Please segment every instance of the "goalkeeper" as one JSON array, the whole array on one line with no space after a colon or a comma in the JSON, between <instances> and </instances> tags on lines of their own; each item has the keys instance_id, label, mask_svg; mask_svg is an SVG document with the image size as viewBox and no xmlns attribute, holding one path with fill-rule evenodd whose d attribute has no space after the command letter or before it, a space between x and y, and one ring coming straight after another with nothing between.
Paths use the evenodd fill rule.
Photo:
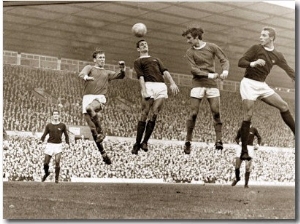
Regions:
<instances>
[{"instance_id":1,"label":"goalkeeper","mask_svg":"<svg viewBox=\"0 0 300 224\"><path fill-rule=\"evenodd\" d=\"M254 158L254 150L256 150L259 148L262 139L257 129L251 125L250 127L248 139L248 149L250 157ZM240 158L241 152L241 144L240 140L241 136L241 128L240 128L237 133L235 140L239 145L236 148L236 156L233 161L235 166L235 175L236 179L232 182L232 186L235 186L240 179L240 169L242 161ZM248 189L248 184L250 176L250 173L253 167L252 160L253 159L249 160L245 160L245 183L244 187ZM255 135L257 139L257 143L254 147L253 141L254 143L254 139Z\"/></svg>"}]
</instances>

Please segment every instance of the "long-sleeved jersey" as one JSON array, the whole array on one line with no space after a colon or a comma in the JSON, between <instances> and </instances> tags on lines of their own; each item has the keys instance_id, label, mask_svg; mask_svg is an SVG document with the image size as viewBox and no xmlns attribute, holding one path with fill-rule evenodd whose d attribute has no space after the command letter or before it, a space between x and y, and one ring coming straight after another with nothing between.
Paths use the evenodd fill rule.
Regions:
<instances>
[{"instance_id":1,"label":"long-sleeved jersey","mask_svg":"<svg viewBox=\"0 0 300 224\"><path fill-rule=\"evenodd\" d=\"M67 132L67 128L65 124L63 123L54 124L52 123L48 123L45 128L44 132L41 138L41 141L44 142L46 135L49 134L49 137L47 141L49 143L54 143L59 144L57 143L62 143L62 134L64 134L66 143L69 144L69 137Z\"/></svg>"},{"instance_id":2,"label":"long-sleeved jersey","mask_svg":"<svg viewBox=\"0 0 300 224\"><path fill-rule=\"evenodd\" d=\"M191 68L191 72L193 76L192 83L192 87L200 87L217 88L217 84L215 80L209 79L206 75L209 73L215 73L215 60L216 56L219 59L221 67L222 67L223 71L225 70L229 71L229 61L227 57L223 51L220 47L213 43L206 42L205 46L199 49L195 49L194 47L189 48L186 52L186 56L188 60L189 64Z\"/></svg>"},{"instance_id":3,"label":"long-sleeved jersey","mask_svg":"<svg viewBox=\"0 0 300 224\"><path fill-rule=\"evenodd\" d=\"M254 139L255 135L257 138L257 142L260 146L262 139L257 129L256 128L251 126L249 132L248 141L247 145L249 145L253 146ZM237 135L235 139L235 140L239 145L239 143L241 136L241 128L240 128L237 133Z\"/></svg>"},{"instance_id":4,"label":"long-sleeved jersey","mask_svg":"<svg viewBox=\"0 0 300 224\"><path fill-rule=\"evenodd\" d=\"M134 61L134 68L137 74L137 78L139 79L142 75L144 78L145 82L165 82L163 76L164 71L166 71L168 70L163 64L160 59L159 59L155 57L150 56L146 57L142 57L138 58Z\"/></svg>"},{"instance_id":5,"label":"long-sleeved jersey","mask_svg":"<svg viewBox=\"0 0 300 224\"><path fill-rule=\"evenodd\" d=\"M257 44L250 47L239 61L238 64L239 67L246 68L244 77L258 81L264 82L265 81L273 66L273 65L277 65L285 71L288 75L290 77L294 80L295 78L295 73L293 69L288 65L282 53L281 53L274 49L274 50L270 51L266 50L261 44ZM264 66L258 66L252 67L251 68L250 63L257 60L258 59L262 59L266 62Z\"/></svg>"},{"instance_id":6,"label":"long-sleeved jersey","mask_svg":"<svg viewBox=\"0 0 300 224\"><path fill-rule=\"evenodd\" d=\"M103 69L105 68L98 68L94 66L88 65L86 65L79 74L79 76L83 79L86 75L95 79L93 80L88 80L84 82L84 88L83 95L104 95L107 93L108 89L108 85L111 80L118 79L123 79L125 76L125 72L121 71L118 73L114 71Z\"/></svg>"}]
</instances>

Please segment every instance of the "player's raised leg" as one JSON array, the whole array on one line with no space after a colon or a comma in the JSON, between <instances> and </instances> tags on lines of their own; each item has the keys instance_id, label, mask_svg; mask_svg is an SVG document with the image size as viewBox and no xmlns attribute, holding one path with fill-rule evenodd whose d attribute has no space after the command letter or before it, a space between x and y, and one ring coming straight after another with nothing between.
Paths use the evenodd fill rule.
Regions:
<instances>
[{"instance_id":1,"label":"player's raised leg","mask_svg":"<svg viewBox=\"0 0 300 224\"><path fill-rule=\"evenodd\" d=\"M96 142L96 145L98 149L102 156L104 162L108 165L110 165L112 163L111 160L104 149L103 144L98 142Z\"/></svg>"},{"instance_id":2,"label":"player's raised leg","mask_svg":"<svg viewBox=\"0 0 300 224\"><path fill-rule=\"evenodd\" d=\"M223 149L222 136L222 124L220 116L220 97L211 97L213 98L208 98L208 103L209 101L211 111L213 116L215 132L216 134L216 140L215 147L217 150L221 150Z\"/></svg>"},{"instance_id":3,"label":"player's raised leg","mask_svg":"<svg viewBox=\"0 0 300 224\"><path fill-rule=\"evenodd\" d=\"M244 119L242 123L241 130L241 135L242 149L240 159L243 160L251 160L251 158L248 153L248 148L247 148L249 133L254 106L255 101L253 100L244 99L243 102L243 115Z\"/></svg>"},{"instance_id":4,"label":"player's raised leg","mask_svg":"<svg viewBox=\"0 0 300 224\"><path fill-rule=\"evenodd\" d=\"M186 122L186 130L187 132L186 139L184 147L184 153L186 154L190 154L191 150L191 144L193 133L194 128L195 128L197 117L199 111L199 107L202 99L191 97L190 100L190 112L188 118Z\"/></svg>"},{"instance_id":5,"label":"player's raised leg","mask_svg":"<svg viewBox=\"0 0 300 224\"><path fill-rule=\"evenodd\" d=\"M146 152L148 151L148 140L149 140L152 133L154 129L156 122L157 117L161 110L163 106L165 99L166 98L158 98L153 102L152 107L153 114L151 118L148 121L146 126L144 138L142 142L141 148Z\"/></svg>"},{"instance_id":6,"label":"player's raised leg","mask_svg":"<svg viewBox=\"0 0 300 224\"><path fill-rule=\"evenodd\" d=\"M139 121L137 126L137 130L136 141L131 152L132 154L136 154L137 155L139 150L141 146L141 142L145 131L146 126L146 122L150 109L154 102L154 100L153 98L146 100L143 97L142 102L142 108L141 117Z\"/></svg>"},{"instance_id":7,"label":"player's raised leg","mask_svg":"<svg viewBox=\"0 0 300 224\"><path fill-rule=\"evenodd\" d=\"M102 129L100 120L98 114L98 112L102 110L103 106L104 105L97 100L95 98L93 101L86 106L86 111L89 116L90 116L90 120L86 115L86 120L88 124L90 127L92 133L95 134L97 131L97 135L96 142L101 142L104 140L105 136ZM94 128L90 121L95 125L96 129L95 131Z\"/></svg>"},{"instance_id":8,"label":"player's raised leg","mask_svg":"<svg viewBox=\"0 0 300 224\"><path fill-rule=\"evenodd\" d=\"M280 113L282 118L286 125L290 128L294 135L295 135L295 121L290 112L288 104L275 92L275 93L270 96L261 99L261 100L269 105L275 107L280 110Z\"/></svg>"}]
</instances>

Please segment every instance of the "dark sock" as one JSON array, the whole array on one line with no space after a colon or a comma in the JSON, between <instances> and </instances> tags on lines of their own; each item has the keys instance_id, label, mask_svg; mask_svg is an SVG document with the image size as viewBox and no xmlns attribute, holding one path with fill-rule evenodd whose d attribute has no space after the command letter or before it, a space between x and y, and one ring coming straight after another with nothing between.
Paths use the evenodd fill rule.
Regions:
<instances>
[{"instance_id":1,"label":"dark sock","mask_svg":"<svg viewBox=\"0 0 300 224\"><path fill-rule=\"evenodd\" d=\"M97 132L99 133L97 134L103 133L102 126L101 128L101 123L99 118L97 114L96 117L95 115L92 119L92 122L95 124Z\"/></svg>"},{"instance_id":2,"label":"dark sock","mask_svg":"<svg viewBox=\"0 0 300 224\"><path fill-rule=\"evenodd\" d=\"M237 180L241 179L240 178L240 170L241 169L237 168L235 170L235 175Z\"/></svg>"},{"instance_id":3,"label":"dark sock","mask_svg":"<svg viewBox=\"0 0 300 224\"><path fill-rule=\"evenodd\" d=\"M146 127L145 134L143 142L146 143L147 143L154 129L155 125L155 121L153 121L149 120L147 123Z\"/></svg>"},{"instance_id":4,"label":"dark sock","mask_svg":"<svg viewBox=\"0 0 300 224\"><path fill-rule=\"evenodd\" d=\"M248 153L247 145L248 141L249 132L251 123L250 121L243 121L242 124L241 129L241 133L242 149L242 153Z\"/></svg>"},{"instance_id":5,"label":"dark sock","mask_svg":"<svg viewBox=\"0 0 300 224\"><path fill-rule=\"evenodd\" d=\"M283 120L286 124L292 131L294 134L295 136L295 123L294 119L291 114L289 110L288 110L284 112L281 112L281 116Z\"/></svg>"},{"instance_id":6,"label":"dark sock","mask_svg":"<svg viewBox=\"0 0 300 224\"><path fill-rule=\"evenodd\" d=\"M188 119L186 122L186 127L187 133L186 140L187 142L191 142L192 140L192 136L196 121L197 116L193 116L192 119Z\"/></svg>"},{"instance_id":7,"label":"dark sock","mask_svg":"<svg viewBox=\"0 0 300 224\"><path fill-rule=\"evenodd\" d=\"M144 121L139 121L138 123L137 130L136 143L139 144L141 143L143 135L145 130L146 122Z\"/></svg>"},{"instance_id":8,"label":"dark sock","mask_svg":"<svg viewBox=\"0 0 300 224\"><path fill-rule=\"evenodd\" d=\"M85 119L92 133L92 136L97 136L98 132L97 134L96 127L90 116L91 115L85 114Z\"/></svg>"},{"instance_id":9,"label":"dark sock","mask_svg":"<svg viewBox=\"0 0 300 224\"><path fill-rule=\"evenodd\" d=\"M249 178L250 176L250 172L245 172L245 185L248 185Z\"/></svg>"},{"instance_id":10,"label":"dark sock","mask_svg":"<svg viewBox=\"0 0 300 224\"><path fill-rule=\"evenodd\" d=\"M58 180L60 171L60 167L55 167L55 179Z\"/></svg>"},{"instance_id":11,"label":"dark sock","mask_svg":"<svg viewBox=\"0 0 300 224\"><path fill-rule=\"evenodd\" d=\"M214 128L215 128L216 136L216 141L221 141L222 139L222 123L221 122L219 123L215 123Z\"/></svg>"},{"instance_id":12,"label":"dark sock","mask_svg":"<svg viewBox=\"0 0 300 224\"><path fill-rule=\"evenodd\" d=\"M49 165L48 164L44 164L44 169L46 176L49 172Z\"/></svg>"},{"instance_id":13,"label":"dark sock","mask_svg":"<svg viewBox=\"0 0 300 224\"><path fill-rule=\"evenodd\" d=\"M97 147L99 151L101 154L102 155L106 153L102 144L103 143L96 142Z\"/></svg>"}]
</instances>

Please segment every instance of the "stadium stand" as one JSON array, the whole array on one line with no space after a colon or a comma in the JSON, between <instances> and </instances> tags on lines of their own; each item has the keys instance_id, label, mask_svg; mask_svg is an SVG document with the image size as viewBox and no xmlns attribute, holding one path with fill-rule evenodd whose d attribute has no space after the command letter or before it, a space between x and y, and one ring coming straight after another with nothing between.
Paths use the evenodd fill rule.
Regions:
<instances>
[{"instance_id":1,"label":"stadium stand","mask_svg":"<svg viewBox=\"0 0 300 224\"><path fill-rule=\"evenodd\" d=\"M61 113L61 118L63 122L69 125L85 125L84 119L81 113L82 86L76 72L53 70L14 65L9 65L5 64L4 69L3 92L3 106L4 104L3 117L4 127L6 130L19 131L42 132L46 122L49 121L50 113L53 107L58 107ZM134 137L140 109L140 93L138 81L131 79L113 81L110 86L108 94L108 103L102 116L103 125L106 129L107 134L111 136ZM185 121L188 112L186 108L189 103L189 87L180 87L180 93L175 97L170 95L166 103L162 112L158 118L157 126L152 136L154 139L169 140L184 140L185 134ZM253 118L253 122L260 132L263 138L263 145L281 147L293 147L294 137L288 128L283 124L278 111L258 101L255 107L259 107ZM221 91L221 113L223 124L223 142L228 143L233 143L236 131L240 125L241 117L241 100L238 92L233 92ZM209 142L214 142L214 133L212 121L207 102L203 100L198 119L202 121L197 123L194 133L194 141ZM285 99L289 104L291 112L295 117L295 104L293 100ZM44 92L45 97L40 97L37 93L37 89L42 90L38 93Z\"/></svg>"},{"instance_id":2,"label":"stadium stand","mask_svg":"<svg viewBox=\"0 0 300 224\"><path fill-rule=\"evenodd\" d=\"M107 152L111 155L113 163L109 166L104 164L93 142L79 138L71 143L71 147L64 150L61 165L61 181L69 181L73 178L113 178L144 179L153 180L162 178L164 182L187 183L200 181L206 183L228 183L234 179L234 167L231 162L234 157L234 151L231 144L235 144L234 138L241 121L241 99L239 93L235 91L221 91L221 113L223 124L223 142L230 145L223 150L222 156L210 147L214 140L214 131L211 116L207 102L203 101L200 107L199 120L194 131L194 141L204 143L195 146L189 156L183 154L181 142L185 139L185 120L188 114L189 94L189 87L180 86L180 93L175 97L170 94L158 119L156 127L149 142L150 151L146 153L142 152L137 156L130 153L134 140L140 108L140 88L137 79L126 78L111 82L107 96L108 102L104 112L101 118L107 135L117 137L105 140L104 145ZM87 125L81 113L82 89L82 84L75 71L57 70L17 65L3 64L3 127L10 132L31 133L30 136L10 135L9 140L10 149L3 151L3 176L8 180L31 181L40 181L42 174L43 146L37 144L39 136L49 119L53 108L59 109L62 121L70 127L81 127ZM273 151L258 150L253 172L249 181L262 181L286 183L295 182L295 158L294 149L289 150ZM278 111L258 101L255 107L259 108L253 118L253 122L260 132L263 139L263 146L269 146L294 148L294 137L290 130L283 124ZM286 99L293 115L295 118L295 104L293 99ZM129 137L127 141L117 140L124 137ZM50 174L49 181L53 180L54 175ZM53 172L53 163L49 171Z\"/></svg>"},{"instance_id":3,"label":"stadium stand","mask_svg":"<svg viewBox=\"0 0 300 224\"><path fill-rule=\"evenodd\" d=\"M104 145L112 159L112 165L108 166L103 163L102 158L96 147L92 141L84 140L79 140L71 144L71 147L65 149L62 156L60 181L71 181L71 178L115 178L138 179L162 179L166 182L181 183L189 183L193 181L201 181L205 183L214 183L225 184L231 182L234 178L234 167L232 163L235 153L233 148L226 148L222 153L214 150L213 145L194 146L192 153L188 156L182 152L182 144L175 142L153 142L150 146L149 152L140 152L138 156L134 155L130 153L134 140L127 140L109 139L104 141ZM43 145L38 145L38 139L33 137L11 136L9 141L10 145L10 149L3 152L3 174L8 180L31 181L40 181L43 171L41 164L43 160ZM254 181L288 183L295 182L295 153L291 150L267 150L257 150L254 165L254 169L251 173L250 182ZM51 162L49 181L53 181L54 176L53 171L55 165ZM243 178L244 168L241 168L241 175Z\"/></svg>"}]
</instances>

